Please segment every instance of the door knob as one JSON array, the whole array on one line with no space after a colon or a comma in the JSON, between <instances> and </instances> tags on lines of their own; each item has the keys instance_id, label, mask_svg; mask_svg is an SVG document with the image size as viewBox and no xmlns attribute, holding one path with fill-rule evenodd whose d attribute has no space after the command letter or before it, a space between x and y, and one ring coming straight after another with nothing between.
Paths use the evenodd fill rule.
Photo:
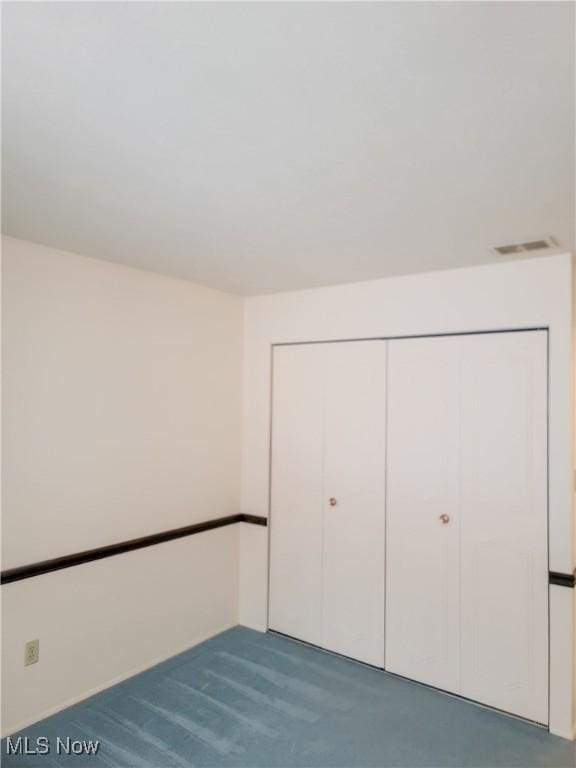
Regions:
<instances>
[{"instance_id":1,"label":"door knob","mask_svg":"<svg viewBox=\"0 0 576 768\"><path fill-rule=\"evenodd\" d=\"M336 506L337 504L337 499L333 497L332 496L329 500L330 507L331 506Z\"/></svg>"},{"instance_id":2,"label":"door knob","mask_svg":"<svg viewBox=\"0 0 576 768\"><path fill-rule=\"evenodd\" d=\"M439 518L442 523L444 524L448 524L450 521L450 516L447 514L441 514Z\"/></svg>"}]
</instances>

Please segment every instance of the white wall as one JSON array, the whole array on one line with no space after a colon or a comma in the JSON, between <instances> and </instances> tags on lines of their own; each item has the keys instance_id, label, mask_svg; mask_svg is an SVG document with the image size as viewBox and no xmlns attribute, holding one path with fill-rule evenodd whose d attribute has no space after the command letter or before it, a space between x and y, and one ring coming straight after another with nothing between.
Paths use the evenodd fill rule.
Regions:
<instances>
[{"instance_id":1,"label":"white wall","mask_svg":"<svg viewBox=\"0 0 576 768\"><path fill-rule=\"evenodd\" d=\"M242 339L242 300L185 282L8 238L3 240L4 468L3 569L14 567L237 512L240 489L240 434ZM192 644L237 622L237 525L3 587L3 730L7 732ZM23 667L24 641L40 638L40 663Z\"/></svg>"},{"instance_id":2,"label":"white wall","mask_svg":"<svg viewBox=\"0 0 576 768\"><path fill-rule=\"evenodd\" d=\"M242 350L242 300L183 282L6 238L4 242L4 569L238 511ZM268 529L241 524L2 587L4 732L10 732L199 641L238 621L263 630L266 626ZM242 512L268 515L270 351L271 343L537 326L550 328L550 569L569 573L574 567L574 524L572 510L572 388L571 259L563 256L252 298L245 301ZM574 719L574 595L567 588L553 587L551 591L551 730L571 736ZM40 638L40 664L23 667L25 640Z\"/></svg>"},{"instance_id":3,"label":"white wall","mask_svg":"<svg viewBox=\"0 0 576 768\"><path fill-rule=\"evenodd\" d=\"M550 570L571 573L575 563L574 542L572 432L573 417L572 362L572 264L570 254L480 267L431 273L311 290L247 298L245 312L242 512L260 515L268 515L271 348L272 343L536 327L549 327L549 431L549 470ZM569 588L551 587L551 731L571 737L574 725L573 597ZM240 621L261 630L266 627L267 581L261 575L266 572L267 537L242 525L241 542Z\"/></svg>"}]
</instances>

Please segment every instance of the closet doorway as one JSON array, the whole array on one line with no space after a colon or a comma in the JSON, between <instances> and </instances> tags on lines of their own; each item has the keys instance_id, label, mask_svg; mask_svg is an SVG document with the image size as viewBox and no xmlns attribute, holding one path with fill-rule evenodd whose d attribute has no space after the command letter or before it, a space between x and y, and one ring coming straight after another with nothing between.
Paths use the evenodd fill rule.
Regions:
<instances>
[{"instance_id":1,"label":"closet doorway","mask_svg":"<svg viewBox=\"0 0 576 768\"><path fill-rule=\"evenodd\" d=\"M548 715L547 331L532 331L285 345L274 347L272 416L269 628L327 649L544 724Z\"/></svg>"}]
</instances>

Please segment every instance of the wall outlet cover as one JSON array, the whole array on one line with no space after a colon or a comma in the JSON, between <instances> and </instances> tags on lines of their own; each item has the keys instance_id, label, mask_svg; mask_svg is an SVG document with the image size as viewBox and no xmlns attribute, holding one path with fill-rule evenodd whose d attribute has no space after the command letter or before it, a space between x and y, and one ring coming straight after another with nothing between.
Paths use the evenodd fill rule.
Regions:
<instances>
[{"instance_id":1,"label":"wall outlet cover","mask_svg":"<svg viewBox=\"0 0 576 768\"><path fill-rule=\"evenodd\" d=\"M33 640L29 641L25 644L25 655L24 662L25 666L37 663L39 660L39 642L38 638Z\"/></svg>"}]
</instances>

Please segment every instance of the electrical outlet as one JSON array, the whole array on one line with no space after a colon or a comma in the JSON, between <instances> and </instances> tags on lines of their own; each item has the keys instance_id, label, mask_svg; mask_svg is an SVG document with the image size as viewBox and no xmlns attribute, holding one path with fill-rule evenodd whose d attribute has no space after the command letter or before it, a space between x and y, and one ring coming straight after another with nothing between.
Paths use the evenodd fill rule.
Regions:
<instances>
[{"instance_id":1,"label":"electrical outlet","mask_svg":"<svg viewBox=\"0 0 576 768\"><path fill-rule=\"evenodd\" d=\"M28 641L25 645L25 653L24 662L25 666L37 663L39 660L39 639Z\"/></svg>"}]
</instances>

